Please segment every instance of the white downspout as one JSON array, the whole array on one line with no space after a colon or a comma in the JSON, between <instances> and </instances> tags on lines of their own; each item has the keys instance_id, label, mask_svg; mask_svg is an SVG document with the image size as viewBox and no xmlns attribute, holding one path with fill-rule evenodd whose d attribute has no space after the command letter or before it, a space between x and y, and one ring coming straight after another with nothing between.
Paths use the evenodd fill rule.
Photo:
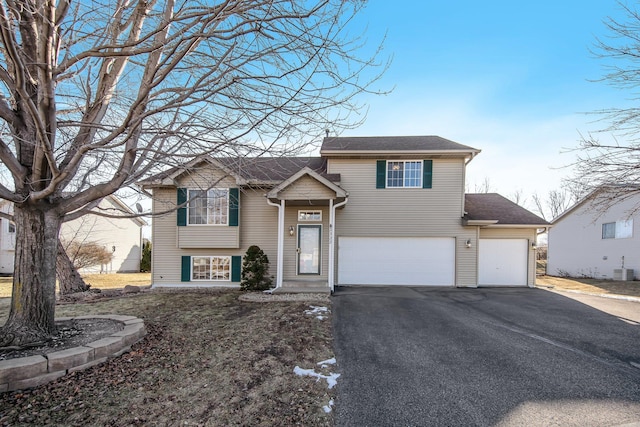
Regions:
<instances>
[{"instance_id":1,"label":"white downspout","mask_svg":"<svg viewBox=\"0 0 640 427\"><path fill-rule=\"evenodd\" d=\"M277 259L277 263L276 270L277 268L276 281L276 288L281 288L283 283L283 268L284 234L284 220L285 204L285 200L281 200L281 204L273 203L267 198L267 203L271 206L278 207L278 238Z\"/></svg>"},{"instance_id":2,"label":"white downspout","mask_svg":"<svg viewBox=\"0 0 640 427\"><path fill-rule=\"evenodd\" d=\"M330 203L329 234L329 254L328 277L329 286L332 293L334 291L335 279L335 215L336 209L344 205L349 201L347 196L344 201L337 204L333 206L333 199L330 199Z\"/></svg>"}]
</instances>

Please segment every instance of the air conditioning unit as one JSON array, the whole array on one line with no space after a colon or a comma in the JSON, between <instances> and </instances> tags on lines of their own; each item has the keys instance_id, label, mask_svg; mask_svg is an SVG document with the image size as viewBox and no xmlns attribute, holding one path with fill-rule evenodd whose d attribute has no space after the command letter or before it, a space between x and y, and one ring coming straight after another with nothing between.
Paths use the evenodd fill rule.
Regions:
<instances>
[{"instance_id":1,"label":"air conditioning unit","mask_svg":"<svg viewBox=\"0 0 640 427\"><path fill-rule=\"evenodd\" d=\"M634 279L634 270L632 269L626 269L622 268L624 269L614 269L613 278L614 280L625 281L633 281Z\"/></svg>"}]
</instances>

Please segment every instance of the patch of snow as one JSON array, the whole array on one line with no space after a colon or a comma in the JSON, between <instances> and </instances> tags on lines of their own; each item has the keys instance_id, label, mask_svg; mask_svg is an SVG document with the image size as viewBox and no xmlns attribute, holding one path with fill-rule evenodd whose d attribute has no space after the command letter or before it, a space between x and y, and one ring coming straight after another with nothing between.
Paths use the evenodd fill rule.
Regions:
<instances>
[{"instance_id":1,"label":"patch of snow","mask_svg":"<svg viewBox=\"0 0 640 427\"><path fill-rule=\"evenodd\" d=\"M335 357L317 363L317 365L320 365L322 369L328 367L328 365L332 365L336 364L336 360Z\"/></svg>"},{"instance_id":2,"label":"patch of snow","mask_svg":"<svg viewBox=\"0 0 640 427\"><path fill-rule=\"evenodd\" d=\"M315 306L311 305L309 310L305 310L304 314L311 315L316 315L315 317L319 320L324 320L327 316L323 315L328 313L329 311L330 310L326 307L322 306Z\"/></svg>"},{"instance_id":3,"label":"patch of snow","mask_svg":"<svg viewBox=\"0 0 640 427\"><path fill-rule=\"evenodd\" d=\"M294 373L299 376L305 376L316 377L318 382L321 379L326 379L328 386L328 388L331 389L337 384L337 380L340 376L340 374L330 373L327 375L322 374L317 372L313 369L305 369L298 367L300 366L295 366Z\"/></svg>"},{"instance_id":4,"label":"patch of snow","mask_svg":"<svg viewBox=\"0 0 640 427\"><path fill-rule=\"evenodd\" d=\"M329 413L332 412L332 407L334 404L334 400L332 399L330 399L328 405L323 406L322 410L323 409L325 413Z\"/></svg>"},{"instance_id":5,"label":"patch of snow","mask_svg":"<svg viewBox=\"0 0 640 427\"><path fill-rule=\"evenodd\" d=\"M329 312L328 308L323 306L316 306L310 305L311 310L305 310L305 314L310 315L314 315L318 314L319 315L324 314Z\"/></svg>"}]
</instances>

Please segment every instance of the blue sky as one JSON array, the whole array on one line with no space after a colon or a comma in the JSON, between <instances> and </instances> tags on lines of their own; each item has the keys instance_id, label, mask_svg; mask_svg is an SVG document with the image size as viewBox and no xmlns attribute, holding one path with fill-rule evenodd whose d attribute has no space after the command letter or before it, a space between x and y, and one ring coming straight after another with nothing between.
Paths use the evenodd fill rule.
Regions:
<instances>
[{"instance_id":1,"label":"blue sky","mask_svg":"<svg viewBox=\"0 0 640 427\"><path fill-rule=\"evenodd\" d=\"M467 181L470 192L487 178L493 190L508 196L519 190L529 197L535 192L543 196L550 190L561 188L561 178L571 173L570 169L560 168L574 161L574 154L565 151L576 146L580 135L599 129L603 124L593 123L595 117L584 113L623 104L630 95L602 83L592 82L603 75L603 63L591 53L597 37L607 37L604 21L607 17L623 18L624 14L615 0L540 0L532 3L496 0L408 1L391 2L371 0L357 19L356 26L367 26L367 40L373 46L387 33L383 54L394 56L391 66L377 86L385 89L395 88L390 95L364 97L369 109L366 123L341 135L438 135L482 150L481 154L469 164Z\"/></svg>"}]
</instances>

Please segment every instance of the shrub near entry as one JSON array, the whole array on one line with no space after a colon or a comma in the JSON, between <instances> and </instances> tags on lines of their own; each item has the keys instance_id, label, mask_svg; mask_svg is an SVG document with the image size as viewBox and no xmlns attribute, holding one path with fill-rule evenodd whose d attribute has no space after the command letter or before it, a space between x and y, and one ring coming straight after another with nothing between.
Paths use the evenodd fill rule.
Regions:
<instances>
[{"instance_id":1,"label":"shrub near entry","mask_svg":"<svg viewBox=\"0 0 640 427\"><path fill-rule=\"evenodd\" d=\"M240 286L243 291L255 291L266 290L270 288L272 284L272 279L268 276L269 262L267 255L257 245L251 245L248 249L244 257L241 276L242 280Z\"/></svg>"}]
</instances>

